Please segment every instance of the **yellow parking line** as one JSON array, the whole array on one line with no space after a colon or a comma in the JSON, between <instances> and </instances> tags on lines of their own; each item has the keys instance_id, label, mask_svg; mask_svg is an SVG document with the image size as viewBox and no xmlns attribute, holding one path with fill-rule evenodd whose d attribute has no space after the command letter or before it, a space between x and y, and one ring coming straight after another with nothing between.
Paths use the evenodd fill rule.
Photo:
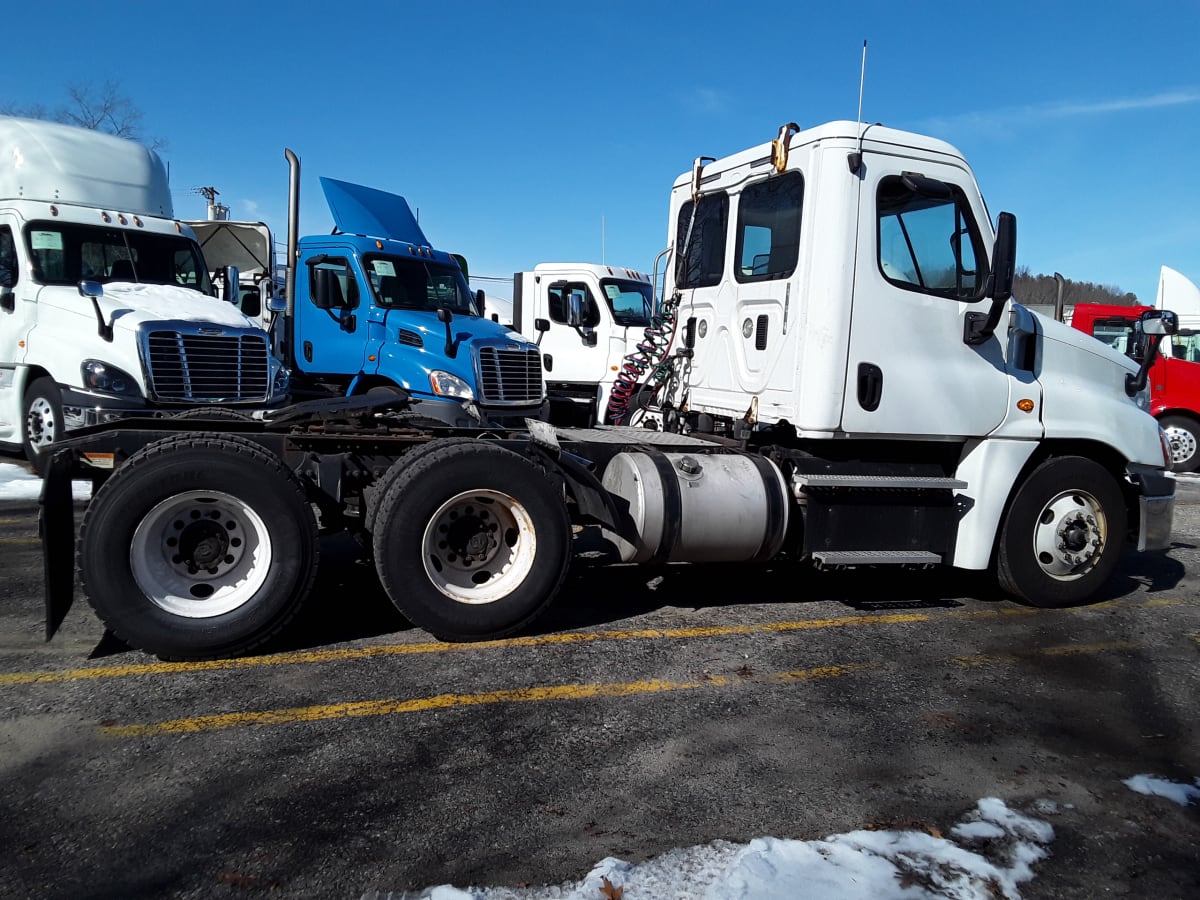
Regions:
<instances>
[{"instance_id":1,"label":"yellow parking line","mask_svg":"<svg viewBox=\"0 0 1200 900\"><path fill-rule=\"evenodd\" d=\"M288 653L269 656L195 662L169 662L50 671L0 674L0 686L35 683L50 683L102 678L109 678L331 662L403 655L460 652L469 650L532 647L643 639L683 639L859 626L901 624L928 621L932 616L922 613L905 613L877 616L858 616L752 625L697 627L674 629L647 629L557 633L466 644L428 642Z\"/></svg>"},{"instance_id":2,"label":"yellow parking line","mask_svg":"<svg viewBox=\"0 0 1200 900\"><path fill-rule=\"evenodd\" d=\"M704 688L732 687L748 683L782 684L826 680L857 672L884 668L882 663L851 663L772 673L760 676L755 674L711 675L695 681L674 681L663 679L618 683L551 685L465 694L443 694L420 698L355 701L270 710L237 712L181 718L162 722L101 726L102 734L113 737L140 737L205 732L248 726L270 726L373 716L396 715L494 704L617 698L647 694L692 691ZM1139 647L1130 641L1049 647L1031 650L1021 655L950 657L942 661L948 664L971 667L993 664L1009 664L1040 656L1050 657L1089 654Z\"/></svg>"},{"instance_id":3,"label":"yellow parking line","mask_svg":"<svg viewBox=\"0 0 1200 900\"><path fill-rule=\"evenodd\" d=\"M262 656L192 662L164 662L0 674L0 686L57 683L91 679L103 679L348 661L384 657L591 643L609 641L642 640L672 640L855 627L913 624L933 620L933 613L892 613L879 615L863 615L747 625L717 626L665 629L636 629L557 633L464 644L432 641L325 650L301 651ZM1184 605L1198 601L1173 598L1154 598L1145 600L1119 600L1062 610L1046 610L1024 607L1006 607L978 610L951 610L948 615L955 618L986 619L1039 615L1050 613L1080 614L1099 609L1142 606L1153 608Z\"/></svg>"},{"instance_id":4,"label":"yellow parking line","mask_svg":"<svg viewBox=\"0 0 1200 900\"><path fill-rule=\"evenodd\" d=\"M623 683L579 684L546 686L465 694L443 694L423 698L358 701L265 711L229 713L172 720L159 723L103 726L102 734L115 737L133 737L204 732L243 726L267 726L371 716L394 715L492 704L618 698L645 694L690 691L706 687L727 687L757 680L786 683L829 679L876 666L870 665L843 665L774 673L758 680L755 676L715 675L692 681L676 681L656 679Z\"/></svg>"}]
</instances>

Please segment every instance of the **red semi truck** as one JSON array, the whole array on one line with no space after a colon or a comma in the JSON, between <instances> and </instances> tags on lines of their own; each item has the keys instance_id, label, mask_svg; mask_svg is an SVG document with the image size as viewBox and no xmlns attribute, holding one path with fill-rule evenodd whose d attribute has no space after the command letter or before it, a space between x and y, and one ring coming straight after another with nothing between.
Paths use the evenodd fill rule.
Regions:
<instances>
[{"instance_id":1,"label":"red semi truck","mask_svg":"<svg viewBox=\"0 0 1200 900\"><path fill-rule=\"evenodd\" d=\"M1171 308L1179 317L1179 332L1162 341L1158 357L1149 371L1150 411L1164 429L1169 440L1174 472L1187 473L1200 470L1200 290L1184 276L1172 269L1163 266L1156 308ZM1075 305L1069 324L1140 361L1144 352L1145 340L1136 326L1141 314L1156 307L1141 305L1083 304Z\"/></svg>"}]
</instances>

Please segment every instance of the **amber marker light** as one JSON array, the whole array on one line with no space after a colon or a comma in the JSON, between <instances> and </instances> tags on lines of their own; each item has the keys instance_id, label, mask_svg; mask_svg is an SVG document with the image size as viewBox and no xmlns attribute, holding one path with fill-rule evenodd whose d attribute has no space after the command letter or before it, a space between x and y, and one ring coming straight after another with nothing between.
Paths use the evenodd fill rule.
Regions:
<instances>
[{"instance_id":1,"label":"amber marker light","mask_svg":"<svg viewBox=\"0 0 1200 900\"><path fill-rule=\"evenodd\" d=\"M1033 411L1035 404L1031 399L1023 399L1017 402L1017 409L1023 412L1028 413Z\"/></svg>"}]
</instances>

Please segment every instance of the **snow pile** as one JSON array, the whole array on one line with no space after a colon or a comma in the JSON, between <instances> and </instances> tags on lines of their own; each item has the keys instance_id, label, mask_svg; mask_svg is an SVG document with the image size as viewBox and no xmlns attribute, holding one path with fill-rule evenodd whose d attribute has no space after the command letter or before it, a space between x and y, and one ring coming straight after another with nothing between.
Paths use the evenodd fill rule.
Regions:
<instances>
[{"instance_id":1,"label":"snow pile","mask_svg":"<svg viewBox=\"0 0 1200 900\"><path fill-rule=\"evenodd\" d=\"M31 474L18 464L2 462L0 466L0 501L37 501L40 496L42 482L40 477ZM77 499L88 499L91 494L90 484L75 482L73 486L73 496Z\"/></svg>"},{"instance_id":2,"label":"snow pile","mask_svg":"<svg viewBox=\"0 0 1200 900\"><path fill-rule=\"evenodd\" d=\"M856 831L813 842L764 837L742 846L721 841L701 847L678 849L636 865L611 857L600 861L580 883L527 888L435 886L416 893L368 893L363 900L634 900L851 900L954 898L958 900L1019 900L1018 885L1033 878L1033 864L1046 857L1055 832L1048 823L1012 811L1000 799L984 798L963 822L950 829L953 840L921 831Z\"/></svg>"},{"instance_id":3,"label":"snow pile","mask_svg":"<svg viewBox=\"0 0 1200 900\"><path fill-rule=\"evenodd\" d=\"M1164 797L1184 806L1194 802L1200 804L1200 778L1196 778L1193 785L1171 781L1160 777L1142 774L1126 779L1123 783L1136 792L1146 795Z\"/></svg>"}]
</instances>

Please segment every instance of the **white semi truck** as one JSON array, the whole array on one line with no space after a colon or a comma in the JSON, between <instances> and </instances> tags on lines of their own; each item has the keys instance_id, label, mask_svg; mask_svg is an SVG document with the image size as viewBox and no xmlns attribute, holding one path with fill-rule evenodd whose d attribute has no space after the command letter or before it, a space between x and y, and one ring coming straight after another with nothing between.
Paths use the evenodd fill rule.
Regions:
<instances>
[{"instance_id":1,"label":"white semi truck","mask_svg":"<svg viewBox=\"0 0 1200 900\"><path fill-rule=\"evenodd\" d=\"M30 460L73 429L132 416L165 416L204 406L264 408L285 399L288 374L271 355L267 333L232 304L217 298L192 229L175 219L164 166L156 153L135 143L88 130L34 120L0 116L0 445L23 449Z\"/></svg>"},{"instance_id":2,"label":"white semi truck","mask_svg":"<svg viewBox=\"0 0 1200 900\"><path fill-rule=\"evenodd\" d=\"M1146 373L1161 337L1176 328L1172 312L1152 309L1140 321L1153 346L1141 365L1079 331L1032 313L1010 299L1015 260L1015 218L1001 212L995 232L970 168L955 147L917 134L841 120L801 131L789 124L772 140L719 160L698 159L670 190L665 302L678 317L678 341L669 361L670 404L655 429L626 427L563 428L531 419L519 428L440 427L400 398L351 397L300 404L255 420L126 422L63 442L52 455L42 494L49 636L71 604L76 555L84 595L109 629L133 646L170 657L201 658L245 653L282 631L312 587L323 528L355 531L371 549L382 586L407 618L443 640L479 640L524 630L556 596L572 558L573 525L595 525L625 563L794 563L827 567L943 565L990 573L1013 599L1042 607L1085 603L1110 579L1123 548L1165 549L1170 536L1175 487L1163 434L1147 410ZM91 479L95 490L76 535L69 490L72 479Z\"/></svg>"},{"instance_id":3,"label":"white semi truck","mask_svg":"<svg viewBox=\"0 0 1200 900\"><path fill-rule=\"evenodd\" d=\"M533 270L514 273L512 305L499 320L540 343L552 423L588 426L609 421L608 412L615 391L622 408L627 407L644 381L649 356L664 356L669 343L670 328L656 317L654 289L649 275L632 269L601 264L548 262L537 264ZM629 359L638 344L644 345L645 352ZM537 322L550 325L545 331L538 331Z\"/></svg>"}]
</instances>

